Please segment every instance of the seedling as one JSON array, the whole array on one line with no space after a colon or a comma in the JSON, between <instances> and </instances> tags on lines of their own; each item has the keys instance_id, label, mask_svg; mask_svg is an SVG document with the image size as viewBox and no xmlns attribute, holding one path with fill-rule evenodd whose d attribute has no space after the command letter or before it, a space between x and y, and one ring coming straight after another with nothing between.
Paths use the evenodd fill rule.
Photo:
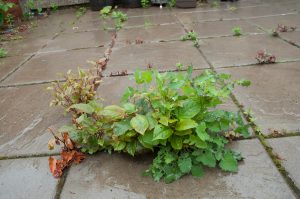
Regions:
<instances>
[{"instance_id":1,"label":"seedling","mask_svg":"<svg viewBox=\"0 0 300 199\"><path fill-rule=\"evenodd\" d=\"M278 31L273 29L271 30L269 30L269 34L274 37L278 37L279 35Z\"/></svg>"},{"instance_id":2,"label":"seedling","mask_svg":"<svg viewBox=\"0 0 300 199\"><path fill-rule=\"evenodd\" d=\"M108 17L110 15L112 8L112 6L108 6L104 7L104 8L100 10L100 16L104 18Z\"/></svg>"},{"instance_id":3,"label":"seedling","mask_svg":"<svg viewBox=\"0 0 300 199\"><path fill-rule=\"evenodd\" d=\"M259 64L268 64L275 63L276 59L277 58L273 55L269 53L265 50L262 50L258 51L255 58L256 58Z\"/></svg>"},{"instance_id":4,"label":"seedling","mask_svg":"<svg viewBox=\"0 0 300 199\"><path fill-rule=\"evenodd\" d=\"M241 28L239 27L234 27L232 30L233 35L236 36L241 36L242 34Z\"/></svg>"},{"instance_id":5,"label":"seedling","mask_svg":"<svg viewBox=\"0 0 300 199\"><path fill-rule=\"evenodd\" d=\"M13 15L9 13L9 15L8 13L5 19L6 23L11 27L13 26L15 21L14 20L14 16Z\"/></svg>"},{"instance_id":6,"label":"seedling","mask_svg":"<svg viewBox=\"0 0 300 199\"><path fill-rule=\"evenodd\" d=\"M5 49L1 48L0 49L0 58L2 58L6 57L8 53Z\"/></svg>"},{"instance_id":7,"label":"seedling","mask_svg":"<svg viewBox=\"0 0 300 199\"><path fill-rule=\"evenodd\" d=\"M112 11L112 7L110 6L106 6L100 11L100 15L103 19L107 19L107 18L111 17L112 20L113 18L115 28L116 30L120 30L123 26L123 24L128 18L126 14L120 11ZM105 24L105 29L109 29L108 28Z\"/></svg>"},{"instance_id":8,"label":"seedling","mask_svg":"<svg viewBox=\"0 0 300 199\"><path fill-rule=\"evenodd\" d=\"M76 12L75 14L77 19L78 19L84 15L86 13L87 9L84 7L80 7Z\"/></svg>"},{"instance_id":9,"label":"seedling","mask_svg":"<svg viewBox=\"0 0 300 199\"><path fill-rule=\"evenodd\" d=\"M183 36L181 38L182 41L191 40L196 47L200 45L199 44L198 41L199 43L198 34L194 31L192 30L190 31Z\"/></svg>"}]
</instances>

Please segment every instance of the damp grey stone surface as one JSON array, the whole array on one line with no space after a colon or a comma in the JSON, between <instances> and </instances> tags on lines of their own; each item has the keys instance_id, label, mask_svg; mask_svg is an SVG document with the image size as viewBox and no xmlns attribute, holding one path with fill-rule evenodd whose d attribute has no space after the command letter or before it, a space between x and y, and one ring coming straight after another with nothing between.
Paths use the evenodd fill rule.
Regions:
<instances>
[{"instance_id":1,"label":"damp grey stone surface","mask_svg":"<svg viewBox=\"0 0 300 199\"><path fill-rule=\"evenodd\" d=\"M7 199L17 199L40 198L45 198L50 199L55 197L56 191L56 187L58 180L53 177L49 170L48 165L48 157L41 157L39 158L13 159L9 160L0 160L0 198Z\"/></svg>"},{"instance_id":2,"label":"damp grey stone surface","mask_svg":"<svg viewBox=\"0 0 300 199\"><path fill-rule=\"evenodd\" d=\"M281 158L281 162L284 167L289 174L289 176L294 182L295 184L299 189L300 185L300 175L299 171L300 159L300 145L299 147L300 140L300 136L290 136L292 137L277 138L269 139L267 140L270 145L273 149L273 153L274 152Z\"/></svg>"}]
</instances>

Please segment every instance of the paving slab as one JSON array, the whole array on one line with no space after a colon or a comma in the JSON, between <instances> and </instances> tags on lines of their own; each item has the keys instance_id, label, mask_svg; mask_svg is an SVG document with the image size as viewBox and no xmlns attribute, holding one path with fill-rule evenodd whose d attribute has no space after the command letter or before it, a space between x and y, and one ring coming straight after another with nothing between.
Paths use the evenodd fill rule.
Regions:
<instances>
[{"instance_id":1,"label":"paving slab","mask_svg":"<svg viewBox=\"0 0 300 199\"><path fill-rule=\"evenodd\" d=\"M272 54L276 56L276 61L299 60L300 56L300 51L298 47L293 46L282 40L278 38L267 35L250 35L246 36L232 37L227 37L206 39L202 39L202 43L200 44L200 48L207 57L214 67L233 66L248 64L254 64L258 62L255 58L257 51L262 50L267 50L267 52Z\"/></svg>"},{"instance_id":2,"label":"paving slab","mask_svg":"<svg viewBox=\"0 0 300 199\"><path fill-rule=\"evenodd\" d=\"M147 24L156 25L163 24L178 23L178 21L176 17L174 15L170 14L168 15L149 15L143 16L129 17L127 21L125 22L124 23L124 27L142 26L144 26Z\"/></svg>"},{"instance_id":3,"label":"paving slab","mask_svg":"<svg viewBox=\"0 0 300 199\"><path fill-rule=\"evenodd\" d=\"M255 24L261 27L266 30L275 30L278 26L279 25L283 25L291 27L295 27L299 29L300 29L300 14L287 14L289 15L284 15L268 17L265 17L253 19L248 19L247 21L253 24Z\"/></svg>"},{"instance_id":4,"label":"paving slab","mask_svg":"<svg viewBox=\"0 0 300 199\"><path fill-rule=\"evenodd\" d=\"M9 55L11 56L15 56L19 55L22 56L26 56L31 55L35 53L45 46L51 39L50 35L45 37L30 38L26 38L18 40L8 41L2 42L2 46L1 47L8 51Z\"/></svg>"},{"instance_id":5,"label":"paving slab","mask_svg":"<svg viewBox=\"0 0 300 199\"><path fill-rule=\"evenodd\" d=\"M122 8L120 9L121 11L126 13L129 17L141 16L145 16L154 15L154 16L161 15L167 15L171 13L171 10L167 7L163 7L161 10L159 7L155 6L147 8L133 8L135 9L129 8L130 9Z\"/></svg>"},{"instance_id":6,"label":"paving slab","mask_svg":"<svg viewBox=\"0 0 300 199\"><path fill-rule=\"evenodd\" d=\"M58 129L61 126L67 124L70 120L69 116L63 116L63 109L59 107L49 107L49 103L51 99L50 93L46 91L46 87L50 85L36 85L32 86L28 86L8 88L1 88L0 91L0 138L0 156L5 156L26 155L46 153L52 153L57 151L49 151L47 147L48 141L52 136L47 129L50 128L54 130Z\"/></svg>"},{"instance_id":7,"label":"paving slab","mask_svg":"<svg viewBox=\"0 0 300 199\"><path fill-rule=\"evenodd\" d=\"M176 40L180 40L180 37L185 34L184 28L179 24L172 24L168 25L156 25L147 27L147 26L143 27L139 27L127 29L123 29L118 32L117 40L118 42L129 43L127 42L135 43L135 39L139 39L145 42L149 42L152 41L152 42Z\"/></svg>"},{"instance_id":8,"label":"paving slab","mask_svg":"<svg viewBox=\"0 0 300 199\"><path fill-rule=\"evenodd\" d=\"M251 86L247 88L237 87L234 92L234 94L240 103L245 106L245 110L251 109L256 119L255 123L259 126L263 134L268 134L272 133L272 129L282 132L281 131L290 132L299 131L300 127L300 105L299 100L300 96L299 89L300 80L299 77L300 73L299 62L295 62L291 63L287 63L267 65L262 65L243 67L236 67L216 70L219 72L231 73L234 79L248 79L252 82Z\"/></svg>"},{"instance_id":9,"label":"paving slab","mask_svg":"<svg viewBox=\"0 0 300 199\"><path fill-rule=\"evenodd\" d=\"M231 147L241 152L246 159L239 164L239 169L238 173L232 174L222 172L218 169L207 169L205 175L200 179L196 179L191 176L186 176L179 180L171 184L159 183L154 182L150 177L144 177L140 174L147 169L153 157L150 155L144 155L139 157L133 158L120 154L109 155L104 153L101 153L89 158L81 164L72 166L63 189L61 199L98 198L223 198L227 199L238 198L254 198L259 199L272 198L276 199L289 198L296 198L291 191L260 144L258 140L249 140L234 142Z\"/></svg>"},{"instance_id":10,"label":"paving slab","mask_svg":"<svg viewBox=\"0 0 300 199\"><path fill-rule=\"evenodd\" d=\"M212 10L212 11L194 12L177 13L176 15L181 22L181 23L186 24L198 22L207 21L214 21L226 19L234 19L234 17L232 17L232 13L230 11L222 10Z\"/></svg>"},{"instance_id":11,"label":"paving slab","mask_svg":"<svg viewBox=\"0 0 300 199\"><path fill-rule=\"evenodd\" d=\"M54 198L56 191L56 187L58 180L53 177L49 171L48 160L47 156L42 158L32 158L8 160L0 160L0 198L18 199L39 198Z\"/></svg>"},{"instance_id":12,"label":"paving slab","mask_svg":"<svg viewBox=\"0 0 300 199\"><path fill-rule=\"evenodd\" d=\"M232 29L235 27L240 27L241 29L242 34L248 34L263 33L263 32L253 25L250 24L243 20L224 20L226 21L221 21L203 22L199 22L191 24L186 24L185 27L189 30L193 30L198 33L199 37L202 38L210 37L227 36L233 35Z\"/></svg>"},{"instance_id":13,"label":"paving slab","mask_svg":"<svg viewBox=\"0 0 300 199\"><path fill-rule=\"evenodd\" d=\"M289 176L293 181L298 188L300 188L300 175L299 171L300 159L300 149L299 145L300 141L300 136L291 136L293 137L276 138L272 139L268 139L268 141L274 152L281 158L282 158L281 162L284 167L289 174Z\"/></svg>"},{"instance_id":14,"label":"paving slab","mask_svg":"<svg viewBox=\"0 0 300 199\"><path fill-rule=\"evenodd\" d=\"M292 43L298 45L296 46L300 47L300 32L298 31L294 31L296 32L290 32L279 35L284 39Z\"/></svg>"},{"instance_id":15,"label":"paving slab","mask_svg":"<svg viewBox=\"0 0 300 199\"><path fill-rule=\"evenodd\" d=\"M41 52L47 52L63 50L77 49L84 48L96 47L108 45L111 40L111 35L109 32L101 30L97 30L99 31L80 32L76 33L71 33L61 34L59 35L54 39L48 42L47 46L40 51Z\"/></svg>"},{"instance_id":16,"label":"paving slab","mask_svg":"<svg viewBox=\"0 0 300 199\"><path fill-rule=\"evenodd\" d=\"M192 43L188 41L184 42L180 41L175 41L173 42L149 43L135 45L115 46L113 49L110 60L108 63L107 69L103 72L106 74L114 73L118 71L127 70L128 73L134 72L137 68L146 69L149 64L153 67L161 71L172 70L176 70L176 63L181 63L186 66L191 64L196 68L208 68L208 66L204 59L199 53Z\"/></svg>"},{"instance_id":17,"label":"paving slab","mask_svg":"<svg viewBox=\"0 0 300 199\"><path fill-rule=\"evenodd\" d=\"M102 47L98 48L94 48L75 50L71 50L62 52L42 53L35 56L30 60L22 66L14 73L1 84L4 85L10 85L30 83L37 82L47 82L63 78L57 74L65 74L69 69L76 73L78 68L84 69L88 69L93 67L92 65L87 63L87 61L96 61L103 57L105 49Z\"/></svg>"},{"instance_id":18,"label":"paving slab","mask_svg":"<svg viewBox=\"0 0 300 199\"><path fill-rule=\"evenodd\" d=\"M1 58L0 61L0 80L2 80L4 78L17 67L25 61L28 57L24 56L13 56L15 57L11 57Z\"/></svg>"}]
</instances>

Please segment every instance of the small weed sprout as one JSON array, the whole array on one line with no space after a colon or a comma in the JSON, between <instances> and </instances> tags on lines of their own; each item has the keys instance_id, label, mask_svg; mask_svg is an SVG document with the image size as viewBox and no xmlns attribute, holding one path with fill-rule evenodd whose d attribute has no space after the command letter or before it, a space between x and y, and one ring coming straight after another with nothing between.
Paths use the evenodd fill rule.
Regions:
<instances>
[{"instance_id":1,"label":"small weed sprout","mask_svg":"<svg viewBox=\"0 0 300 199\"><path fill-rule=\"evenodd\" d=\"M1 48L0 49L0 58L2 58L6 57L8 53L5 49Z\"/></svg>"},{"instance_id":2,"label":"small weed sprout","mask_svg":"<svg viewBox=\"0 0 300 199\"><path fill-rule=\"evenodd\" d=\"M276 59L277 58L273 55L269 53L265 50L262 50L258 51L255 58L256 58L259 64L268 64L275 63Z\"/></svg>"},{"instance_id":3,"label":"small weed sprout","mask_svg":"<svg viewBox=\"0 0 300 199\"><path fill-rule=\"evenodd\" d=\"M88 10L84 7L80 7L76 12L75 14L77 19L78 19L84 15L87 11Z\"/></svg>"},{"instance_id":4,"label":"small weed sprout","mask_svg":"<svg viewBox=\"0 0 300 199\"><path fill-rule=\"evenodd\" d=\"M272 29L268 31L270 35L274 37L278 37L279 35L278 31L273 29Z\"/></svg>"},{"instance_id":5,"label":"small weed sprout","mask_svg":"<svg viewBox=\"0 0 300 199\"><path fill-rule=\"evenodd\" d=\"M115 29L118 30L122 29L123 25L124 22L128 20L128 15L120 11L112 11L112 7L110 6L105 6L100 12L100 17L102 17L104 19L108 19L110 16L113 21L114 21ZM107 25L106 27L105 25L105 29L108 29Z\"/></svg>"},{"instance_id":6,"label":"small weed sprout","mask_svg":"<svg viewBox=\"0 0 300 199\"><path fill-rule=\"evenodd\" d=\"M176 4L176 0L168 0L167 5L170 7L174 7Z\"/></svg>"},{"instance_id":7,"label":"small weed sprout","mask_svg":"<svg viewBox=\"0 0 300 199\"><path fill-rule=\"evenodd\" d=\"M13 26L15 21L14 20L14 16L13 15L9 13L8 15L7 13L7 16L5 18L6 23L11 27Z\"/></svg>"},{"instance_id":8,"label":"small weed sprout","mask_svg":"<svg viewBox=\"0 0 300 199\"><path fill-rule=\"evenodd\" d=\"M233 36L241 36L242 35L242 31L240 27L236 26L238 27L234 27L232 30Z\"/></svg>"},{"instance_id":9,"label":"small weed sprout","mask_svg":"<svg viewBox=\"0 0 300 199\"><path fill-rule=\"evenodd\" d=\"M199 42L198 35L195 31L192 30L188 32L188 33L181 37L181 40L184 41L191 40L196 47L199 46Z\"/></svg>"},{"instance_id":10,"label":"small weed sprout","mask_svg":"<svg viewBox=\"0 0 300 199\"><path fill-rule=\"evenodd\" d=\"M56 12L58 9L58 4L53 2L50 4L51 11L52 10L54 12Z\"/></svg>"},{"instance_id":11,"label":"small weed sprout","mask_svg":"<svg viewBox=\"0 0 300 199\"><path fill-rule=\"evenodd\" d=\"M148 8L151 4L150 0L141 0L141 4L143 8Z\"/></svg>"}]
</instances>

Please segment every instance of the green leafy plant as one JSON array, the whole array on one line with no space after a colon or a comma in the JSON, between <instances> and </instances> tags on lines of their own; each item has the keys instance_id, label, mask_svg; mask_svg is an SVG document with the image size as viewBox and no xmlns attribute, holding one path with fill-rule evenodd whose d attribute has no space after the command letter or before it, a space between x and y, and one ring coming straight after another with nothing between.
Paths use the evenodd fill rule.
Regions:
<instances>
[{"instance_id":1,"label":"green leafy plant","mask_svg":"<svg viewBox=\"0 0 300 199\"><path fill-rule=\"evenodd\" d=\"M168 0L167 6L168 5L170 7L174 7L176 4L176 0Z\"/></svg>"},{"instance_id":2,"label":"green leafy plant","mask_svg":"<svg viewBox=\"0 0 300 199\"><path fill-rule=\"evenodd\" d=\"M5 18L6 23L11 27L13 26L15 21L14 20L14 16L13 15L9 13L8 15L7 13L7 16Z\"/></svg>"},{"instance_id":3,"label":"green leafy plant","mask_svg":"<svg viewBox=\"0 0 300 199\"><path fill-rule=\"evenodd\" d=\"M87 11L86 7L81 7L79 8L78 8L75 14L77 19L78 19L83 16L86 12Z\"/></svg>"},{"instance_id":4,"label":"green leafy plant","mask_svg":"<svg viewBox=\"0 0 300 199\"><path fill-rule=\"evenodd\" d=\"M4 48L0 48L0 58L3 58L7 56L8 54L8 53Z\"/></svg>"},{"instance_id":5,"label":"green leafy plant","mask_svg":"<svg viewBox=\"0 0 300 199\"><path fill-rule=\"evenodd\" d=\"M182 42L183 41L191 40L196 47L199 46L199 41L198 37L199 37L197 33L192 30L190 31L183 36L181 38Z\"/></svg>"},{"instance_id":6,"label":"green leafy plant","mask_svg":"<svg viewBox=\"0 0 300 199\"><path fill-rule=\"evenodd\" d=\"M51 10L54 12L56 12L57 11L59 6L58 5L58 4L54 2L53 1L50 5Z\"/></svg>"},{"instance_id":7,"label":"green leafy plant","mask_svg":"<svg viewBox=\"0 0 300 199\"><path fill-rule=\"evenodd\" d=\"M112 6L105 6L104 8L100 10L100 15L103 17L108 17L110 14L112 10Z\"/></svg>"},{"instance_id":8,"label":"green leafy plant","mask_svg":"<svg viewBox=\"0 0 300 199\"><path fill-rule=\"evenodd\" d=\"M220 167L223 171L237 172L237 161L242 159L239 154L224 147L229 141L226 136L226 132L233 131L237 134L245 137L249 137L248 126L244 124L240 113L233 112L217 109L218 105L223 104L229 97L235 85L248 86L251 82L244 80L231 81L229 74L217 74L208 70L193 78L192 76L193 70L191 66L186 72L178 73L160 73L156 70L136 71L134 77L137 87L128 87L123 94L120 105L103 106L99 101L91 99L75 104L64 106L69 110L76 112L76 117L72 119L74 125L61 127L58 131L68 133L70 137L82 151L91 154L102 150L128 153L133 156L146 150L151 151L158 151L157 156L145 174L153 177L156 182L162 178L168 183L178 179L182 176L190 173L197 177L201 177L203 173L203 167Z\"/></svg>"},{"instance_id":9,"label":"green leafy plant","mask_svg":"<svg viewBox=\"0 0 300 199\"><path fill-rule=\"evenodd\" d=\"M151 1L149 0L141 0L141 4L143 8L147 8L151 5Z\"/></svg>"},{"instance_id":10,"label":"green leafy plant","mask_svg":"<svg viewBox=\"0 0 300 199\"><path fill-rule=\"evenodd\" d=\"M240 27L234 27L232 30L233 35L236 36L241 36L242 35L242 31Z\"/></svg>"},{"instance_id":11,"label":"green leafy plant","mask_svg":"<svg viewBox=\"0 0 300 199\"><path fill-rule=\"evenodd\" d=\"M5 12L3 13L7 12L7 11L15 6L15 4L10 2L7 3L2 1L3 0L0 0L0 11Z\"/></svg>"},{"instance_id":12,"label":"green leafy plant","mask_svg":"<svg viewBox=\"0 0 300 199\"><path fill-rule=\"evenodd\" d=\"M114 27L116 30L120 30L123 26L123 23L128 20L128 18L126 14L120 11L112 11L112 7L110 6L105 6L100 12L100 18L101 16L104 20L107 19L112 19L114 22ZM105 29L108 29L106 26Z\"/></svg>"}]
</instances>

